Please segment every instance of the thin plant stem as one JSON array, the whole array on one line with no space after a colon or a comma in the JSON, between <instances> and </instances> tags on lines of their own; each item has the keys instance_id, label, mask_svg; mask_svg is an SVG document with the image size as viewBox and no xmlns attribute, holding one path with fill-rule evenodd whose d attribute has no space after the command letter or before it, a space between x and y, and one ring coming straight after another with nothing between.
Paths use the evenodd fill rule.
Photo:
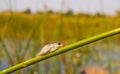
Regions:
<instances>
[{"instance_id":1,"label":"thin plant stem","mask_svg":"<svg viewBox=\"0 0 120 74\"><path fill-rule=\"evenodd\" d=\"M97 41L111 36L118 34L120 34L120 28L116 29L100 34L89 38L73 43L68 45L67 45L52 53L42 56L37 56L31 59L16 65L1 71L0 70L0 74L6 74L11 73L18 70L26 67L36 63L47 59L52 57L63 53L68 51L73 50L76 48L89 44Z\"/></svg>"}]
</instances>

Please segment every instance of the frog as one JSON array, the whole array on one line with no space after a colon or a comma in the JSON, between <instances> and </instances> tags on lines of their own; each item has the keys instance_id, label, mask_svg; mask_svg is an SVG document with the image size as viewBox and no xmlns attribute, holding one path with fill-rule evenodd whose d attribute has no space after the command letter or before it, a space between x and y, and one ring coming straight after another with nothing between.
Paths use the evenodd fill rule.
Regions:
<instances>
[{"instance_id":1,"label":"frog","mask_svg":"<svg viewBox=\"0 0 120 74\"><path fill-rule=\"evenodd\" d=\"M55 42L57 43L48 44L43 47L37 55L38 56L42 56L55 51L60 48L64 46L62 42Z\"/></svg>"}]
</instances>

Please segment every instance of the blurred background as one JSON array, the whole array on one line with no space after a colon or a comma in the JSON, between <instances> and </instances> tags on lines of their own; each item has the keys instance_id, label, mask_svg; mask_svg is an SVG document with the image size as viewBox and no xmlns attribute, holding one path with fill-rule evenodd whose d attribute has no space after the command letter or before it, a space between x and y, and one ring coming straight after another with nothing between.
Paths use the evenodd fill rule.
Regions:
<instances>
[{"instance_id":1,"label":"blurred background","mask_svg":"<svg viewBox=\"0 0 120 74\"><path fill-rule=\"evenodd\" d=\"M0 70L2 70L34 57L40 50L45 44L52 43L59 41L60 41L67 45L80 40L108 31L115 29L120 27L120 7L119 0L0 0ZM94 65L98 67L103 68L111 74L120 74L120 57L119 59L120 53L120 35L115 35L117 36L110 37L93 43L76 49L63 54L59 55L38 63L25 68L20 70L13 73L11 74L79 74L88 66L94 66Z\"/></svg>"}]
</instances>

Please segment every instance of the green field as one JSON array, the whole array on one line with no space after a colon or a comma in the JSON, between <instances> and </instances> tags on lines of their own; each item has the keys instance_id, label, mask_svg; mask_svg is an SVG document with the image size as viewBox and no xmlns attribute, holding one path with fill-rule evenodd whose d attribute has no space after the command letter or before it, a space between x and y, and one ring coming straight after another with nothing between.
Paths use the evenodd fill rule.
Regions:
<instances>
[{"instance_id":1,"label":"green field","mask_svg":"<svg viewBox=\"0 0 120 74\"><path fill-rule=\"evenodd\" d=\"M76 15L70 15L62 14L58 13L54 14L47 13L35 14L15 13L5 12L0 14L0 63L1 65L0 70L2 70L6 68L14 65L31 58L35 56L45 44L49 43L53 43L58 41L62 42L66 45L86 38L102 33L108 31L115 29L120 27L120 17L118 13L116 16L107 16L98 14L94 15L90 15L81 13ZM26 68L16 72L14 73L19 74L36 74L34 73L43 74L64 74L62 73L69 74L76 74L80 72L84 67L90 64L96 64L101 66L105 68L109 71L114 74L119 74L120 72L120 60L119 58L120 54L119 48L120 50L120 35L116 35L116 36L111 37L91 44L66 53L60 55L49 59ZM6 65L3 68L2 66L4 60Z\"/></svg>"}]
</instances>

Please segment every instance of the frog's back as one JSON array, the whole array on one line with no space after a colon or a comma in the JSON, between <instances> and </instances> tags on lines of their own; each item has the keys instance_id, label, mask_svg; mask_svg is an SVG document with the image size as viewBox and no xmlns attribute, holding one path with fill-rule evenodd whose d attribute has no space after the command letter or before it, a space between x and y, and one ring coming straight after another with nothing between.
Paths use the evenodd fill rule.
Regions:
<instances>
[{"instance_id":1,"label":"frog's back","mask_svg":"<svg viewBox=\"0 0 120 74\"><path fill-rule=\"evenodd\" d=\"M49 53L50 48L51 50L51 46L52 45L48 44L43 47L38 55L43 55Z\"/></svg>"}]
</instances>

